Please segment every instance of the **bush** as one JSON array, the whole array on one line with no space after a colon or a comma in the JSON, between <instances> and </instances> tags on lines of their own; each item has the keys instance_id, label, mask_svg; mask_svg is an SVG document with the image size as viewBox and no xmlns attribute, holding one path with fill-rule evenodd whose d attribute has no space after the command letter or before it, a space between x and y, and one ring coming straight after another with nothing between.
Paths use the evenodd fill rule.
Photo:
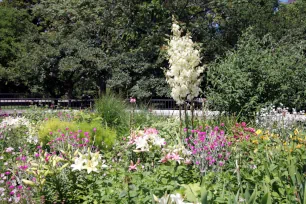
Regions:
<instances>
[{"instance_id":1,"label":"bush","mask_svg":"<svg viewBox=\"0 0 306 204\"><path fill-rule=\"evenodd\" d=\"M70 129L68 130L74 132L78 130L76 123L72 122L61 121L60 119L56 118L52 118L41 124L41 125L39 128L38 134L40 142L42 142L44 145L53 139L53 132L62 131L60 132L65 132L67 127L68 128Z\"/></svg>"},{"instance_id":2,"label":"bush","mask_svg":"<svg viewBox=\"0 0 306 204\"><path fill-rule=\"evenodd\" d=\"M101 123L98 121L94 122L88 123L87 122L79 123L78 125L79 129L83 131L84 132L89 132L89 135L94 136L95 134L95 138L91 139L95 141L95 145L102 149L108 149L112 148L117 136L116 131L110 127L106 126L101 126Z\"/></svg>"},{"instance_id":3,"label":"bush","mask_svg":"<svg viewBox=\"0 0 306 204\"><path fill-rule=\"evenodd\" d=\"M277 104L281 103L286 106L300 108L306 105L304 100L305 96L306 77L305 68L305 58L303 50L305 47L304 42L297 42L291 37L285 37L279 42L275 42L270 35L266 35L263 39L259 39L248 31L241 39L236 50L228 53L226 57L210 66L207 73L207 77L209 86L207 96L211 106L220 111L225 111L238 114L241 110L242 115L252 116L254 112L267 104Z\"/></svg>"},{"instance_id":4,"label":"bush","mask_svg":"<svg viewBox=\"0 0 306 204\"><path fill-rule=\"evenodd\" d=\"M101 123L98 121L94 121L90 123L86 122L79 123L73 122L68 122L62 121L57 118L53 118L49 120L42 123L39 129L39 140L45 144L54 139L53 133L60 131L63 132L69 131L70 132L76 132L81 129L83 133L88 132L91 137L95 136L95 145L102 149L107 149L111 147L114 143L117 135L115 130L107 126L101 126ZM69 130L67 129L65 128L69 128ZM83 134L80 135L83 136Z\"/></svg>"},{"instance_id":5,"label":"bush","mask_svg":"<svg viewBox=\"0 0 306 204\"><path fill-rule=\"evenodd\" d=\"M104 125L109 126L117 130L118 135L122 136L128 133L129 127L129 117L128 106L124 99L123 100L120 96L110 93L108 93L96 100L95 105L95 109L100 116L102 117Z\"/></svg>"}]
</instances>

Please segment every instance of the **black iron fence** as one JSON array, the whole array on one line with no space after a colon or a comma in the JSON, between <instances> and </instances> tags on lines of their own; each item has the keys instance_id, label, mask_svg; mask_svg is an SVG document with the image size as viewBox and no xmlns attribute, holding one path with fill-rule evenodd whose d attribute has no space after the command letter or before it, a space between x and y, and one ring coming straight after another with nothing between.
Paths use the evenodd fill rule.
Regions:
<instances>
[{"instance_id":1,"label":"black iron fence","mask_svg":"<svg viewBox=\"0 0 306 204\"><path fill-rule=\"evenodd\" d=\"M94 100L92 99L56 99L48 98L50 99L32 98L0 98L0 109L4 110L7 109L25 109L30 107L31 106L36 106L50 108L54 109L63 108L81 109L88 108L92 108L93 106Z\"/></svg>"},{"instance_id":2,"label":"black iron fence","mask_svg":"<svg viewBox=\"0 0 306 204\"><path fill-rule=\"evenodd\" d=\"M94 99L67 99L45 98L47 99L41 98L23 98L21 94L0 94L0 109L4 110L7 109L26 109L32 106L36 106L56 109L61 108L83 109L88 108L93 108L94 104ZM137 101L137 104L144 104L145 108L148 108L158 110L177 110L180 108L173 99L152 99L146 102ZM202 100L197 98L194 102L195 106L195 109L202 109ZM187 106L189 106L188 100L186 102Z\"/></svg>"}]
</instances>

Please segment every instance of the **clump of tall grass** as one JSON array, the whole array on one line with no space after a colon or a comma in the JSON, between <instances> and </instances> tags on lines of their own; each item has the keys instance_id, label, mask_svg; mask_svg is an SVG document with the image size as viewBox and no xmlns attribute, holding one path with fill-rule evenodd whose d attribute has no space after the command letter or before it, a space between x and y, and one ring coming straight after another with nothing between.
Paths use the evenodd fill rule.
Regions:
<instances>
[{"instance_id":1,"label":"clump of tall grass","mask_svg":"<svg viewBox=\"0 0 306 204\"><path fill-rule=\"evenodd\" d=\"M116 129L118 136L123 136L129 133L129 117L128 106L127 101L120 96L113 93L107 93L100 96L101 97L95 100L95 109L98 115L102 116L102 121L103 125L109 126L115 129Z\"/></svg>"}]
</instances>

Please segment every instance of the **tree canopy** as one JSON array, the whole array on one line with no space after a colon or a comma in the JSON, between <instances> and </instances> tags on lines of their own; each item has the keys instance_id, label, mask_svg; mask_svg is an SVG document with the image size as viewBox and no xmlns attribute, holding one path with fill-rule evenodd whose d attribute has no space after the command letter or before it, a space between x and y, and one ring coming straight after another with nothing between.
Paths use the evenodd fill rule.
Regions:
<instances>
[{"instance_id":1,"label":"tree canopy","mask_svg":"<svg viewBox=\"0 0 306 204\"><path fill-rule=\"evenodd\" d=\"M193 41L201 45L202 64L207 67L202 85L203 95L221 99L226 94L222 107L237 109L246 106L252 101L261 102L274 101L274 98L265 98L269 87L276 99L286 100L281 97L286 88L286 97L294 97L290 100L300 101L291 94L298 88L294 85L282 85L279 71L283 74L288 72L297 74L302 68L304 61L303 42L305 38L306 2L299 0L289 5L281 4L276 0L172 0L119 0L115 1L99 0L68 0L64 1L48 0L33 1L15 0L10 1L4 0L0 5L0 92L19 92L38 93L42 95L56 97L78 97L85 93L95 95L108 88L127 96L132 96L142 99L154 97L169 97L170 90L165 80L164 71L169 68L166 56L166 47L171 31L172 16L176 18L184 30L190 32ZM248 78L247 85L239 82L251 73L257 73L256 78ZM258 98L249 95L240 95L248 86ZM259 81L267 78L273 80L264 85ZM294 80L295 74L289 74L285 77L293 76L289 80ZM245 98L236 103L237 97ZM225 79L232 86L226 86ZM253 81L259 82L256 86ZM221 104L213 102L217 106Z\"/></svg>"}]
</instances>

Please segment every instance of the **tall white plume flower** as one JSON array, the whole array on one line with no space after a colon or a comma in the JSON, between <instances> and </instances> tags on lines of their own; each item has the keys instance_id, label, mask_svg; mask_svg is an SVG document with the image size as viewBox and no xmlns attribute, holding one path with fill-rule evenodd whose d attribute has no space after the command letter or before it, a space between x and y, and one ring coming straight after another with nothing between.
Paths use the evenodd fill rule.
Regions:
<instances>
[{"instance_id":1,"label":"tall white plume flower","mask_svg":"<svg viewBox=\"0 0 306 204\"><path fill-rule=\"evenodd\" d=\"M204 71L204 67L199 66L201 60L200 56L200 52L197 48L196 44L192 40L190 35L188 32L185 36L181 36L182 31L179 25L175 21L172 25L172 31L173 35L170 39L167 52L169 61L170 69L166 73L167 82L170 86L172 90L171 95L178 105L183 104L186 99L191 100L199 95L201 90L199 87L202 79L200 76L203 71Z\"/></svg>"}]
</instances>

